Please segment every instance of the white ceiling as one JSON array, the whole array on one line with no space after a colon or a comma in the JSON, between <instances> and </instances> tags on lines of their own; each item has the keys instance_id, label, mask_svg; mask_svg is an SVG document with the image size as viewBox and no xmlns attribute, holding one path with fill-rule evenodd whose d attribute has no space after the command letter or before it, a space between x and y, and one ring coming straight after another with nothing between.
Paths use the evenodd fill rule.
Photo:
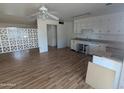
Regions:
<instances>
[{"instance_id":1,"label":"white ceiling","mask_svg":"<svg viewBox=\"0 0 124 93\"><path fill-rule=\"evenodd\" d=\"M9 3L3 4L1 2L0 7L0 21L3 22L14 22L27 23L31 23L35 21L33 20L32 19L27 17L28 16L32 14L37 12L39 7L42 5L45 5L51 13L52 11L53 13L53 14L65 20L71 20L73 17L82 15L88 12L90 12L91 16L95 15L99 15L104 14L116 12L124 11L124 4L119 4L115 3L110 6L105 6L105 3L48 3L44 4L36 3L23 3L19 4L18 2L18 4L14 3L12 4Z\"/></svg>"}]
</instances>

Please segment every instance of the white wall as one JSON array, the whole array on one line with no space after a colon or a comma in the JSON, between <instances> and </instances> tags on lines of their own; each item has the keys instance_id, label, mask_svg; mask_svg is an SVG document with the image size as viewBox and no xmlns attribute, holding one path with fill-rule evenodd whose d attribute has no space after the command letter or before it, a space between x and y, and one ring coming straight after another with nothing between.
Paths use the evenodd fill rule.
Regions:
<instances>
[{"instance_id":1,"label":"white wall","mask_svg":"<svg viewBox=\"0 0 124 93\"><path fill-rule=\"evenodd\" d=\"M73 39L73 21L65 21L64 24L59 24L58 26L59 32L57 34L59 39L58 40L58 46L59 44L58 48L70 47L70 42L72 37Z\"/></svg>"},{"instance_id":2,"label":"white wall","mask_svg":"<svg viewBox=\"0 0 124 93\"><path fill-rule=\"evenodd\" d=\"M57 26L55 25L47 25L47 30L48 36L47 34L48 38L48 46L53 46L51 47L57 46Z\"/></svg>"},{"instance_id":3,"label":"white wall","mask_svg":"<svg viewBox=\"0 0 124 93\"><path fill-rule=\"evenodd\" d=\"M47 34L46 23L40 19L37 20L38 32L38 41L40 53L45 52L49 51L48 50L47 43Z\"/></svg>"},{"instance_id":4,"label":"white wall","mask_svg":"<svg viewBox=\"0 0 124 93\"><path fill-rule=\"evenodd\" d=\"M57 48L63 48L69 46L70 40L72 36L72 24L73 26L72 22L66 22L63 24L58 24L58 21L49 20L45 20L39 19L37 20L38 30L38 37L39 47L40 53L45 52L49 51L48 50L48 44L47 29L47 24L57 25Z\"/></svg>"},{"instance_id":5,"label":"white wall","mask_svg":"<svg viewBox=\"0 0 124 93\"><path fill-rule=\"evenodd\" d=\"M74 34L73 33L74 29L73 31L74 27L73 29L73 21L68 21L64 23L65 27L64 30L65 28L66 35L67 39L66 37L67 41L67 47L70 47L71 43L70 45L71 42L71 38L72 39Z\"/></svg>"},{"instance_id":6,"label":"white wall","mask_svg":"<svg viewBox=\"0 0 124 93\"><path fill-rule=\"evenodd\" d=\"M47 31L47 24L49 24L58 25L58 21L48 20L37 19L38 35L38 40L40 53L47 52L48 50L48 44Z\"/></svg>"},{"instance_id":7,"label":"white wall","mask_svg":"<svg viewBox=\"0 0 124 93\"><path fill-rule=\"evenodd\" d=\"M49 20L45 20L39 19L37 20L38 30L38 35L39 47L41 54L43 52L47 52L48 50L48 44L47 29L47 24L57 25L57 48L63 48L68 46L69 48L70 46L70 41L73 36L73 21L64 22L64 24L58 24L58 21Z\"/></svg>"},{"instance_id":8,"label":"white wall","mask_svg":"<svg viewBox=\"0 0 124 93\"><path fill-rule=\"evenodd\" d=\"M57 40L58 38L57 43L57 48L63 48L67 46L67 38L66 40L67 37L65 29L65 25L61 24L59 24L57 28L58 32L57 30Z\"/></svg>"}]
</instances>

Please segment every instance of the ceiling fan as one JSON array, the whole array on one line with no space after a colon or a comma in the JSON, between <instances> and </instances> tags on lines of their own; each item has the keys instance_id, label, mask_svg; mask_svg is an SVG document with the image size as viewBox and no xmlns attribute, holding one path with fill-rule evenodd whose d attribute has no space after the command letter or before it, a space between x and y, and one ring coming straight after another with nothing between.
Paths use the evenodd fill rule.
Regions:
<instances>
[{"instance_id":1,"label":"ceiling fan","mask_svg":"<svg viewBox=\"0 0 124 93\"><path fill-rule=\"evenodd\" d=\"M42 6L40 7L38 12L31 15L29 16L31 17L35 17L40 18L45 20L46 19L51 18L55 20L59 20L59 18L47 11L49 10L44 6Z\"/></svg>"}]
</instances>

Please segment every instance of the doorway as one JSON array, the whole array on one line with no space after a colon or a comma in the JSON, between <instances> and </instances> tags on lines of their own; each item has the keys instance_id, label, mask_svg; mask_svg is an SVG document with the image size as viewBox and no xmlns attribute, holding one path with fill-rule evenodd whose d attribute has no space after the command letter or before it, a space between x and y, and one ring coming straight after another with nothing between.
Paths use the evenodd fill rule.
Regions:
<instances>
[{"instance_id":1,"label":"doorway","mask_svg":"<svg viewBox=\"0 0 124 93\"><path fill-rule=\"evenodd\" d=\"M48 45L48 52L50 48L57 48L57 25L47 24L47 31Z\"/></svg>"}]
</instances>

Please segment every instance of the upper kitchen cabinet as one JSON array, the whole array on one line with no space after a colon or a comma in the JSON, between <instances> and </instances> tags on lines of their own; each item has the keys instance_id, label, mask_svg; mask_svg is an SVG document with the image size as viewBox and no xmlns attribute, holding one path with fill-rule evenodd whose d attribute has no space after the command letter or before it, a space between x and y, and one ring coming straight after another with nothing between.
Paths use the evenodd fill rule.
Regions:
<instances>
[{"instance_id":1,"label":"upper kitchen cabinet","mask_svg":"<svg viewBox=\"0 0 124 93\"><path fill-rule=\"evenodd\" d=\"M121 20L120 15L116 15L118 14L114 15L109 15L107 21L108 19L107 23L108 27L107 28L107 34L116 35L120 33L120 22Z\"/></svg>"},{"instance_id":2,"label":"upper kitchen cabinet","mask_svg":"<svg viewBox=\"0 0 124 93\"><path fill-rule=\"evenodd\" d=\"M83 31L88 31L92 30L92 26L91 28L93 22L92 18L85 18L87 19L83 19L81 23L81 29L85 30Z\"/></svg>"},{"instance_id":3,"label":"upper kitchen cabinet","mask_svg":"<svg viewBox=\"0 0 124 93\"><path fill-rule=\"evenodd\" d=\"M119 34L124 35L124 12L121 16L120 14L120 19L119 19L120 21L119 24L120 22L119 27L120 29L118 31Z\"/></svg>"},{"instance_id":4,"label":"upper kitchen cabinet","mask_svg":"<svg viewBox=\"0 0 124 93\"><path fill-rule=\"evenodd\" d=\"M77 22L78 21L74 20L74 33L78 32L77 31Z\"/></svg>"},{"instance_id":5,"label":"upper kitchen cabinet","mask_svg":"<svg viewBox=\"0 0 124 93\"><path fill-rule=\"evenodd\" d=\"M100 24L99 17L92 17L90 22L89 25L90 29L92 30L92 34L99 33L100 29Z\"/></svg>"},{"instance_id":6,"label":"upper kitchen cabinet","mask_svg":"<svg viewBox=\"0 0 124 93\"><path fill-rule=\"evenodd\" d=\"M79 20L74 20L74 33L81 33L80 22Z\"/></svg>"},{"instance_id":7,"label":"upper kitchen cabinet","mask_svg":"<svg viewBox=\"0 0 124 93\"><path fill-rule=\"evenodd\" d=\"M74 20L74 33L85 33L89 32L91 34L104 34L111 35L124 34L124 29L123 31L124 27L124 14L117 13L119 14L115 14L111 15L111 14L101 16L91 17L86 18L82 19Z\"/></svg>"},{"instance_id":8,"label":"upper kitchen cabinet","mask_svg":"<svg viewBox=\"0 0 124 93\"><path fill-rule=\"evenodd\" d=\"M88 18L77 20L74 21L74 33L85 33L90 32L91 34L95 33L99 33L100 30L101 32L101 28L100 24L101 26L100 22L102 21L98 21L101 19L98 17L90 17Z\"/></svg>"},{"instance_id":9,"label":"upper kitchen cabinet","mask_svg":"<svg viewBox=\"0 0 124 93\"><path fill-rule=\"evenodd\" d=\"M108 16L104 15L105 16L100 16L99 21L99 27L100 25L99 30L99 34L106 34L108 30L108 24L109 26L108 20Z\"/></svg>"},{"instance_id":10,"label":"upper kitchen cabinet","mask_svg":"<svg viewBox=\"0 0 124 93\"><path fill-rule=\"evenodd\" d=\"M87 18L86 19L74 20L74 33L84 33L91 30L91 25L92 21Z\"/></svg>"}]
</instances>

